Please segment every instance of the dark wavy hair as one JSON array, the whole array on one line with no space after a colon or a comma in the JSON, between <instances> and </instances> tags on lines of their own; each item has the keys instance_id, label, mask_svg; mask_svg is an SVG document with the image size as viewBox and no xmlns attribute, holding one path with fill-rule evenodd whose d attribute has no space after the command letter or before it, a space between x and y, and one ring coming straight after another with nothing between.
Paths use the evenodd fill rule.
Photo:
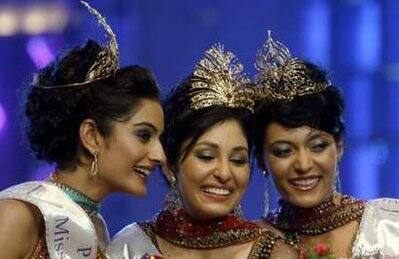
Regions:
<instances>
[{"instance_id":1,"label":"dark wavy hair","mask_svg":"<svg viewBox=\"0 0 399 259\"><path fill-rule=\"evenodd\" d=\"M254 137L255 147L255 151L258 163L261 168L265 170L264 157L265 131L270 124L274 122L289 128L294 128L306 126L326 132L332 135L337 142L341 140L345 130L345 126L343 118L344 107L344 103L342 95L340 91L337 87L330 85L327 89L321 92L296 97L291 101L286 102L277 100L276 101L266 98L260 101L257 105L255 116ZM317 66L307 61L302 61L305 65L309 72L310 79L319 83L328 83L326 72L322 70Z\"/></svg>"},{"instance_id":2,"label":"dark wavy hair","mask_svg":"<svg viewBox=\"0 0 399 259\"><path fill-rule=\"evenodd\" d=\"M234 120L238 122L247 140L250 151L252 146L251 137L253 122L252 114L246 108L234 108L223 106L212 106L196 110L190 109L190 97L189 90L193 81L197 78L192 75L184 81L176 88L171 92L164 102L165 120L165 130L163 136L163 142L167 159L168 166L176 173L178 170L179 163L191 149L198 139L207 131L214 126L229 120ZM183 143L188 142L183 151Z\"/></svg>"},{"instance_id":3,"label":"dark wavy hair","mask_svg":"<svg viewBox=\"0 0 399 259\"><path fill-rule=\"evenodd\" d=\"M100 133L107 138L112 132L112 126L114 122L128 120L134 113L142 99L151 99L159 101L159 89L152 73L148 70L139 66L131 66L119 69L114 75L91 83L87 85L68 88L56 88L61 85L85 81L86 74L96 59L101 47L94 40L89 40L83 47L75 47L61 56L57 60L40 71L37 76L37 80L32 83L28 92L25 108L25 112L27 119L26 133L31 147L37 159L55 163L59 169L75 167L81 150L84 154L88 154L86 150L82 148L79 135L79 129L83 120L90 118L94 120ZM53 86L53 89L41 89L37 85Z\"/></svg>"}]
</instances>

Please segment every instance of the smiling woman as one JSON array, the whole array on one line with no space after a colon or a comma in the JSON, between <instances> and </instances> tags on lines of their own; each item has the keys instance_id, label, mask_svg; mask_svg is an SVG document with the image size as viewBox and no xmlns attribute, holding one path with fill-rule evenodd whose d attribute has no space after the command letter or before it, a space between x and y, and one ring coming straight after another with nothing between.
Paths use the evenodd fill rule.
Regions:
<instances>
[{"instance_id":1,"label":"smiling woman","mask_svg":"<svg viewBox=\"0 0 399 259\"><path fill-rule=\"evenodd\" d=\"M264 258L274 255L278 249L277 257L296 257L295 251L285 244L278 234L261 228L242 218L239 203L246 190L250 177L250 156L252 144L250 137L252 126L252 92L248 90L251 83L240 75L241 66L235 59L233 54L224 50L222 46L216 45L207 51L204 58L198 63L192 75L175 89L165 102L166 124L164 138L165 148L168 159L165 174L171 187L166 202L166 209L158 213L153 221L133 223L117 234L107 250L109 256L117 258L139 258L144 254L165 256L171 258Z\"/></svg>"},{"instance_id":2,"label":"smiling woman","mask_svg":"<svg viewBox=\"0 0 399 259\"><path fill-rule=\"evenodd\" d=\"M56 170L48 180L23 183L0 192L0 258L105 258L105 249L109 239L107 228L99 212L101 199L113 192L124 192L137 196L146 195L146 179L151 170L164 161L164 155L160 140L164 126L163 113L159 98L159 90L151 72L144 68L137 66L119 68L118 50L115 36L103 18L96 11L86 4L90 11L96 15L106 32L109 40L104 47L91 39L82 47L74 47L38 73L29 88L25 108L27 120L27 135L31 147L37 158L55 164ZM8 237L13 232L13 239Z\"/></svg>"},{"instance_id":3,"label":"smiling woman","mask_svg":"<svg viewBox=\"0 0 399 259\"><path fill-rule=\"evenodd\" d=\"M343 99L338 88L330 83L323 71L314 64L291 56L288 49L279 42L272 40L271 35L259 53L258 62L259 73L257 79L260 99L256 113L255 133L256 151L259 164L264 170L270 173L281 196L280 207L263 219L285 232L288 240L300 249L304 258L319 258L315 253L333 258L397 258L399 254L399 225L398 221L399 201L392 199L379 199L365 202L340 193L337 187L338 167L343 151L344 122L343 117Z\"/></svg>"}]
</instances>

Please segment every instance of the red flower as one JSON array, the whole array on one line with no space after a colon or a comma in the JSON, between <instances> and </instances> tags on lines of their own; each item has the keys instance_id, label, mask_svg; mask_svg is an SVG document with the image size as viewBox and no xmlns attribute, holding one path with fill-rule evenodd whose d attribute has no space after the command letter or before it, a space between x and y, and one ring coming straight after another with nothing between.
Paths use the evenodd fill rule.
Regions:
<instances>
[{"instance_id":1,"label":"red flower","mask_svg":"<svg viewBox=\"0 0 399 259\"><path fill-rule=\"evenodd\" d=\"M314 251L317 255L321 256L325 256L325 255L329 254L329 247L327 245L323 244L319 244L314 247Z\"/></svg>"}]
</instances>

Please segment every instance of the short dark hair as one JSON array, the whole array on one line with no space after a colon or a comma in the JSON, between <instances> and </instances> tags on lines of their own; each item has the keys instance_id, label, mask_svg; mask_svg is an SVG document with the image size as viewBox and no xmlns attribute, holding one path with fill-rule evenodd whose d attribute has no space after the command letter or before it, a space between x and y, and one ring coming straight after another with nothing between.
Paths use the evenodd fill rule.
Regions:
<instances>
[{"instance_id":1,"label":"short dark hair","mask_svg":"<svg viewBox=\"0 0 399 259\"><path fill-rule=\"evenodd\" d=\"M27 119L27 125L26 132L31 148L38 159L56 163L58 168L63 169L76 166L78 152L81 147L79 133L79 128L83 120L90 118L94 120L100 133L105 137L109 136L112 132L112 124L116 121L122 121L130 118L142 99L148 99L159 100L159 90L153 74L148 70L139 66L131 66L119 69L114 75L93 82L88 85L55 89L61 85L85 81L85 76L96 59L101 48L94 40L89 40L83 47L75 47L39 72L37 79L32 83L28 92L25 108L25 112ZM53 89L42 89L37 85L53 86Z\"/></svg>"},{"instance_id":2,"label":"short dark hair","mask_svg":"<svg viewBox=\"0 0 399 259\"><path fill-rule=\"evenodd\" d=\"M345 130L345 126L343 118L344 107L344 103L342 95L340 91L337 87L331 85L323 91L316 93L296 97L291 101L282 101L265 98L258 103L255 114L254 138L255 146L255 151L258 163L261 168L265 170L264 157L264 140L265 131L270 124L275 122L289 128L294 128L304 126L311 127L331 134L337 142L341 140ZM309 72L310 78L315 82L327 84L328 80L325 72L315 65L307 61L302 61L305 65Z\"/></svg>"},{"instance_id":3,"label":"short dark hair","mask_svg":"<svg viewBox=\"0 0 399 259\"><path fill-rule=\"evenodd\" d=\"M190 107L190 96L188 92L191 86L192 81L197 79L193 76L191 76L184 81L175 89L171 93L166 99L164 103L165 119L165 131L163 135L163 141L169 168L177 172L180 159L190 150L195 143L207 130L220 123L230 120L234 120L238 122L247 140L250 151L252 146L251 137L250 138L253 124L252 119L252 115L246 108L235 108L215 105L195 110ZM182 144L188 140L190 140L184 151Z\"/></svg>"}]
</instances>

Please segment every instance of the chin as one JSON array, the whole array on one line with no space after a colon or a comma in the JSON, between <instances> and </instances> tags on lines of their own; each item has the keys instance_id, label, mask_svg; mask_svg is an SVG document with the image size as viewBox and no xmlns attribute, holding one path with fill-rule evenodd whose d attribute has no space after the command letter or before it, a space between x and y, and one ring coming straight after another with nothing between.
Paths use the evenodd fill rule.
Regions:
<instances>
[{"instance_id":1,"label":"chin","mask_svg":"<svg viewBox=\"0 0 399 259\"><path fill-rule=\"evenodd\" d=\"M227 216L229 214L233 211L233 209L229 207L230 208L226 208L225 206L212 206L211 208L207 208L204 214L206 215L208 219L218 218Z\"/></svg>"},{"instance_id":2,"label":"chin","mask_svg":"<svg viewBox=\"0 0 399 259\"><path fill-rule=\"evenodd\" d=\"M128 186L125 186L125 188L123 188L123 192L124 192L136 197L143 197L147 195L147 188L144 186L137 186L132 185Z\"/></svg>"},{"instance_id":3,"label":"chin","mask_svg":"<svg viewBox=\"0 0 399 259\"><path fill-rule=\"evenodd\" d=\"M316 195L304 195L306 196L298 197L293 197L289 199L288 198L288 202L296 207L308 209L306 208L312 208L322 203L322 199L317 197L314 196Z\"/></svg>"}]
</instances>

